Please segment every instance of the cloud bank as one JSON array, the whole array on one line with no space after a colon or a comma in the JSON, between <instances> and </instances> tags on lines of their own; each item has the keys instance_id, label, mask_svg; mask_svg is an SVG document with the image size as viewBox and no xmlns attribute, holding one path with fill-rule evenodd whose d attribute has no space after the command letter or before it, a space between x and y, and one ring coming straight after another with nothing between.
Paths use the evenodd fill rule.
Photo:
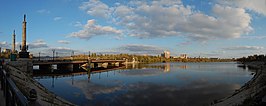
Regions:
<instances>
[{"instance_id":1,"label":"cloud bank","mask_svg":"<svg viewBox=\"0 0 266 106\"><path fill-rule=\"evenodd\" d=\"M167 0L149 1L129 1L128 3L124 4L117 3L116 5L110 6L100 1L96 0L91 0L87 2L84 2L80 7L82 10L86 11L89 15L106 19L106 21L111 21L125 29L124 31L118 30L112 27L113 31L106 31L101 29L101 26L97 29L89 27L84 27L84 29L78 32L72 33L71 36L76 37L83 39L88 39L93 36L105 34L114 34L114 32L121 34L123 31L123 34L139 38L153 38L175 36L185 36L192 40L201 41L206 41L212 39L220 39L237 38L244 34L250 33L253 29L250 24L252 19L250 15L249 15L244 8L227 5L214 4L210 14L206 14L196 10L189 6L185 6L180 0L176 1ZM88 23L84 26L93 25L95 24L89 24L90 19ZM92 28L94 33L90 33ZM103 32L101 33L95 33L97 32Z\"/></svg>"},{"instance_id":2,"label":"cloud bank","mask_svg":"<svg viewBox=\"0 0 266 106\"><path fill-rule=\"evenodd\" d=\"M235 51L240 50L260 50L264 49L264 47L256 46L237 46L233 47L223 48L225 50L231 50Z\"/></svg>"},{"instance_id":3,"label":"cloud bank","mask_svg":"<svg viewBox=\"0 0 266 106\"><path fill-rule=\"evenodd\" d=\"M48 46L46 42L42 40L37 40L31 43L28 43L29 50L30 49L34 49L43 48L47 48Z\"/></svg>"},{"instance_id":4,"label":"cloud bank","mask_svg":"<svg viewBox=\"0 0 266 106\"><path fill-rule=\"evenodd\" d=\"M0 47L3 48L9 48L10 46L6 41L2 41L1 43L0 41Z\"/></svg>"}]
</instances>

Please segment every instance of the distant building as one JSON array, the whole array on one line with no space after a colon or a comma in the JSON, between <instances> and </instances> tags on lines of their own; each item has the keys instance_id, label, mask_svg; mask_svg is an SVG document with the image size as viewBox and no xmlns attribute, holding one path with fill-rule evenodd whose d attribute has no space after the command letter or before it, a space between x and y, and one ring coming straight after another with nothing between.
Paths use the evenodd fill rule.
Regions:
<instances>
[{"instance_id":1,"label":"distant building","mask_svg":"<svg viewBox=\"0 0 266 106\"><path fill-rule=\"evenodd\" d=\"M188 58L187 54L180 54L180 58L183 59L187 59Z\"/></svg>"},{"instance_id":2,"label":"distant building","mask_svg":"<svg viewBox=\"0 0 266 106\"><path fill-rule=\"evenodd\" d=\"M8 49L4 48L3 51L3 53L11 53L11 49Z\"/></svg>"},{"instance_id":3,"label":"distant building","mask_svg":"<svg viewBox=\"0 0 266 106\"><path fill-rule=\"evenodd\" d=\"M164 51L161 55L161 57L168 58L170 58L170 51Z\"/></svg>"}]
</instances>

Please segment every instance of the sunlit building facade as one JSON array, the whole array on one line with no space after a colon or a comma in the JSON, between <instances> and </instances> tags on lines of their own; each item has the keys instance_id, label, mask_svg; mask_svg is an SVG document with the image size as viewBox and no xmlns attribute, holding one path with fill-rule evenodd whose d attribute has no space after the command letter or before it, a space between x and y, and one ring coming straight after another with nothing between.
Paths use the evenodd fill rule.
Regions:
<instances>
[{"instance_id":1,"label":"sunlit building facade","mask_svg":"<svg viewBox=\"0 0 266 106\"><path fill-rule=\"evenodd\" d=\"M161 57L168 58L170 58L170 51L164 51L161 55Z\"/></svg>"},{"instance_id":2,"label":"sunlit building facade","mask_svg":"<svg viewBox=\"0 0 266 106\"><path fill-rule=\"evenodd\" d=\"M187 59L188 58L187 54L180 54L180 58L183 59Z\"/></svg>"}]
</instances>

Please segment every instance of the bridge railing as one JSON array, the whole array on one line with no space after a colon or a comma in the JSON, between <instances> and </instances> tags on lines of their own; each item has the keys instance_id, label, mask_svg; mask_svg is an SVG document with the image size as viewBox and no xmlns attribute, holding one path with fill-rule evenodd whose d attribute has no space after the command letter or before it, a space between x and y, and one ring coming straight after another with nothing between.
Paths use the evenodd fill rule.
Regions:
<instances>
[{"instance_id":1,"label":"bridge railing","mask_svg":"<svg viewBox=\"0 0 266 106\"><path fill-rule=\"evenodd\" d=\"M40 58L36 57L32 59L34 63L35 61L36 63L43 62L64 62L79 61L88 61L88 59L86 58L73 58L75 57L67 58L58 58L46 57ZM93 58L89 59L92 61L96 61L94 60L99 61L105 61L106 60L107 62L110 61L124 61L126 60L121 60L113 59L115 60L106 59L95 58L97 59Z\"/></svg>"},{"instance_id":2,"label":"bridge railing","mask_svg":"<svg viewBox=\"0 0 266 106\"><path fill-rule=\"evenodd\" d=\"M0 77L1 85L1 89L3 92L5 98L5 102L6 106L28 106L28 101L27 99L21 92L17 87L10 77L9 76L9 75L4 69L0 68Z\"/></svg>"},{"instance_id":3,"label":"bridge railing","mask_svg":"<svg viewBox=\"0 0 266 106\"><path fill-rule=\"evenodd\" d=\"M84 61L89 59L87 59L83 58L85 59L75 58L57 58L47 57L37 58L39 57L35 57L31 59L34 61Z\"/></svg>"}]
</instances>

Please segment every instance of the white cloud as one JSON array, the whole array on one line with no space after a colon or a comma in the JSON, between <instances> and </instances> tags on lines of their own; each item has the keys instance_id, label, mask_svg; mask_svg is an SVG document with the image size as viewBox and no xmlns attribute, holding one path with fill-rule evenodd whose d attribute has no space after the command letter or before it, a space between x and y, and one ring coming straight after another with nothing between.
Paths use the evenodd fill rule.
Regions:
<instances>
[{"instance_id":1,"label":"white cloud","mask_svg":"<svg viewBox=\"0 0 266 106\"><path fill-rule=\"evenodd\" d=\"M89 39L94 36L107 35L116 35L120 36L122 33L122 31L120 30L118 30L110 26L105 26L97 25L95 21L96 20L88 20L86 25L83 26L83 29L77 32L74 32L70 34L71 37L75 37L83 39Z\"/></svg>"},{"instance_id":2,"label":"white cloud","mask_svg":"<svg viewBox=\"0 0 266 106\"><path fill-rule=\"evenodd\" d=\"M34 49L43 48L47 48L48 46L46 42L42 40L37 40L31 43L28 43L29 50L30 49Z\"/></svg>"},{"instance_id":3,"label":"white cloud","mask_svg":"<svg viewBox=\"0 0 266 106\"><path fill-rule=\"evenodd\" d=\"M87 13L94 16L107 18L110 14L110 10L109 6L105 4L98 0L91 0L87 2L83 2L83 3L79 8L87 11Z\"/></svg>"},{"instance_id":4,"label":"white cloud","mask_svg":"<svg viewBox=\"0 0 266 106\"><path fill-rule=\"evenodd\" d=\"M191 6L184 6L180 0L176 1L167 0L149 1L131 1L127 4L121 4L111 7L107 5L100 1L91 0L88 2L84 2L80 8L81 8L91 15L106 18L107 16L109 21L113 21L125 28L126 30L125 32L130 36L134 36L140 38L153 38L157 37L180 36L185 36L193 40L204 41L211 39L224 38L237 38L252 31L252 27L250 25L252 19L245 9L241 8L232 7L219 5L217 4L212 7L211 16L198 11L194 11ZM99 10L95 7L100 7L104 9Z\"/></svg>"},{"instance_id":5,"label":"white cloud","mask_svg":"<svg viewBox=\"0 0 266 106\"><path fill-rule=\"evenodd\" d=\"M251 0L253 1L247 0L229 0L231 1L225 0L219 0L219 2L223 4L230 5L238 7L247 9L251 10L255 12L266 16L266 1L264 0Z\"/></svg>"},{"instance_id":6,"label":"white cloud","mask_svg":"<svg viewBox=\"0 0 266 106\"><path fill-rule=\"evenodd\" d=\"M63 44L69 44L71 42L69 41L63 40L59 40L56 42Z\"/></svg>"},{"instance_id":7,"label":"white cloud","mask_svg":"<svg viewBox=\"0 0 266 106\"><path fill-rule=\"evenodd\" d=\"M256 46L234 46L236 47L232 47L222 48L225 50L231 50L235 51L244 50L260 50L264 49L264 47Z\"/></svg>"},{"instance_id":8,"label":"white cloud","mask_svg":"<svg viewBox=\"0 0 266 106\"><path fill-rule=\"evenodd\" d=\"M2 41L2 43L0 40L0 47L3 48L9 48L10 47L10 43L9 45L6 41Z\"/></svg>"},{"instance_id":9,"label":"white cloud","mask_svg":"<svg viewBox=\"0 0 266 106\"><path fill-rule=\"evenodd\" d=\"M38 13L45 14L43 13L48 14L50 13L50 11L45 9L44 9L37 10Z\"/></svg>"},{"instance_id":10,"label":"white cloud","mask_svg":"<svg viewBox=\"0 0 266 106\"><path fill-rule=\"evenodd\" d=\"M62 17L56 17L52 20L57 21L62 19Z\"/></svg>"},{"instance_id":11,"label":"white cloud","mask_svg":"<svg viewBox=\"0 0 266 106\"><path fill-rule=\"evenodd\" d=\"M75 27L82 27L82 26L81 22L78 21L73 24Z\"/></svg>"}]
</instances>

